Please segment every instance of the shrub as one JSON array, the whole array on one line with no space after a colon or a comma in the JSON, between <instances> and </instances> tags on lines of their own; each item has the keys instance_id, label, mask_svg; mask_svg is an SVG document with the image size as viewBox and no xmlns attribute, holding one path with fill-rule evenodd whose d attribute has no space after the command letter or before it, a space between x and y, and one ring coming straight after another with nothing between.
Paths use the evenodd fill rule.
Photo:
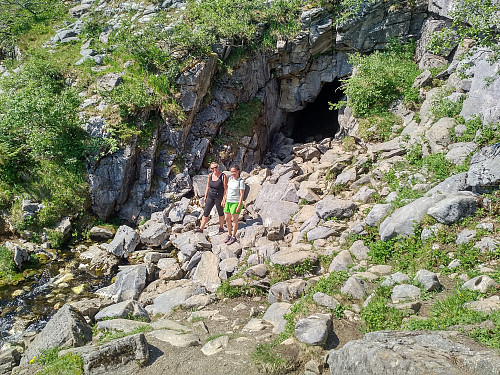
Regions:
<instances>
[{"instance_id":1,"label":"shrub","mask_svg":"<svg viewBox=\"0 0 500 375\"><path fill-rule=\"evenodd\" d=\"M355 73L343 82L344 91L348 97L347 103L341 102L333 107L340 107L346 104L353 108L353 114L358 117L367 117L371 115L385 112L391 103L400 98L414 98L413 82L420 72L417 65L413 61L413 54L416 44L412 42L405 45L392 41L387 51L382 52L378 51L366 56L357 53L350 56L350 62L355 68Z\"/></svg>"},{"instance_id":2,"label":"shrub","mask_svg":"<svg viewBox=\"0 0 500 375\"><path fill-rule=\"evenodd\" d=\"M440 92L434 95L432 101L432 105L430 111L433 120L437 120L441 118L446 117L457 118L462 110L463 104L465 97L463 96L454 101L446 97L451 94L451 90L441 90Z\"/></svg>"}]
</instances>

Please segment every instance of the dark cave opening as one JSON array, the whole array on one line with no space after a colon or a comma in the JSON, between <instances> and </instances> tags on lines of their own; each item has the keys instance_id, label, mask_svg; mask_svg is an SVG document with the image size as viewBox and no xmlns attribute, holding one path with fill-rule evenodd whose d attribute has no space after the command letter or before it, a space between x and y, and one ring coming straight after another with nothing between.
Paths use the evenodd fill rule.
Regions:
<instances>
[{"instance_id":1,"label":"dark cave opening","mask_svg":"<svg viewBox=\"0 0 500 375\"><path fill-rule=\"evenodd\" d=\"M341 82L337 78L332 82L324 83L319 94L314 102L308 103L304 109L296 112L290 113L285 128L288 134L287 135L297 143L304 143L312 141L319 141L325 138L332 137L336 134L339 129L338 116L338 110L334 109L330 110L329 102L336 103L340 101L344 95L341 89Z\"/></svg>"}]
</instances>

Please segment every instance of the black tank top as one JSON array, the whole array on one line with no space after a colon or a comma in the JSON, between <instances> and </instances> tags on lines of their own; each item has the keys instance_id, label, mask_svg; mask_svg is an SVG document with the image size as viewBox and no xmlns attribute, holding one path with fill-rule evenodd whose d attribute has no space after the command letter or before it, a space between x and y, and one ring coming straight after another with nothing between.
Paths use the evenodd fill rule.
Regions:
<instances>
[{"instance_id":1,"label":"black tank top","mask_svg":"<svg viewBox=\"0 0 500 375\"><path fill-rule=\"evenodd\" d=\"M214 181L212 178L212 172L209 176L209 197L214 198L218 198L222 199L224 194L224 183L223 181L224 177L224 173L221 173L221 174L218 179Z\"/></svg>"}]
</instances>

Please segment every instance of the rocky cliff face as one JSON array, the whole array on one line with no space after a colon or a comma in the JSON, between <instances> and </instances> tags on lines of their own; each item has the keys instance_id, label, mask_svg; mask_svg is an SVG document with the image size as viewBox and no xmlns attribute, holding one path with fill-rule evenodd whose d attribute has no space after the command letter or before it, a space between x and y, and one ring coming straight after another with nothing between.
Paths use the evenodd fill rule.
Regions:
<instances>
[{"instance_id":1,"label":"rocky cliff face","mask_svg":"<svg viewBox=\"0 0 500 375\"><path fill-rule=\"evenodd\" d=\"M301 16L302 31L293 39L279 41L274 50L257 52L237 62L231 73L215 77L216 64L214 56L201 61L181 75L177 81L180 86L182 108L188 116L183 128L174 127L167 122L158 127L147 149L141 149L133 142L123 150L103 158L90 168L91 194L93 210L103 219L116 215L127 222L135 222L166 206L169 200L183 195L189 190L191 183L189 175L199 171L207 154L220 154L227 167L231 161L241 164L244 170L248 170L254 165L260 163L271 145L272 138L286 123L289 114L299 111L318 96L324 83L349 75L352 69L348 61L348 53L357 52L367 53L384 47L389 37L398 37L404 40L410 37L419 37L427 12L428 2L421 0L409 7L398 1L365 4L354 21L336 26L331 14L326 8L316 8L305 11ZM255 119L252 132L235 143L218 145L213 142L224 123L241 102L245 103L257 97L262 103L259 114ZM183 168L174 173L172 166L174 161L178 164L182 159ZM222 48L219 57L227 56L229 50Z\"/></svg>"}]
</instances>

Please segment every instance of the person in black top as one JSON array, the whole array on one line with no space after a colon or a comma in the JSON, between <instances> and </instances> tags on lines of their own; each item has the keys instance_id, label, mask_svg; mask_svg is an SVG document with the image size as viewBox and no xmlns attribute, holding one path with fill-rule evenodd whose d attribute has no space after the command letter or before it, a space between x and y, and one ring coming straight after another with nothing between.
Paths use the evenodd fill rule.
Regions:
<instances>
[{"instance_id":1,"label":"person in black top","mask_svg":"<svg viewBox=\"0 0 500 375\"><path fill-rule=\"evenodd\" d=\"M202 232L209 219L210 213L215 204L219 217L219 233L224 233L224 214L222 201L227 190L227 179L224 173L220 172L218 163L212 162L210 166L211 173L208 175L206 189L204 198L205 204L204 211L200 227L194 230L197 232Z\"/></svg>"}]
</instances>

